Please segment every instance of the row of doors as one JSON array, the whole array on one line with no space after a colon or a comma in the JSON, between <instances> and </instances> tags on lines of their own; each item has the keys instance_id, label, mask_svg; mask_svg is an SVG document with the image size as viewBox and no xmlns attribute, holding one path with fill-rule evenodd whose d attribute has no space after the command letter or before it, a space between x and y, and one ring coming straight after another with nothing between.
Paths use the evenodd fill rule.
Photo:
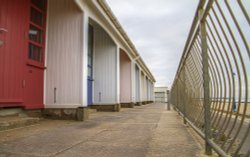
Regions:
<instances>
[{"instance_id":1,"label":"row of doors","mask_svg":"<svg viewBox=\"0 0 250 157\"><path fill-rule=\"evenodd\" d=\"M46 0L1 0L0 11L0 107L13 106L23 106L26 108L42 108L43 106L44 60L45 43L46 21ZM93 26L89 25L88 46L88 105L92 105L93 95L92 97L93 79L93 37L94 35Z\"/></svg>"},{"instance_id":2,"label":"row of doors","mask_svg":"<svg viewBox=\"0 0 250 157\"><path fill-rule=\"evenodd\" d=\"M13 106L23 106L30 109L35 108L43 108L43 84L44 62L45 31L46 21L46 0L1 0L0 11L0 107Z\"/></svg>"}]
</instances>

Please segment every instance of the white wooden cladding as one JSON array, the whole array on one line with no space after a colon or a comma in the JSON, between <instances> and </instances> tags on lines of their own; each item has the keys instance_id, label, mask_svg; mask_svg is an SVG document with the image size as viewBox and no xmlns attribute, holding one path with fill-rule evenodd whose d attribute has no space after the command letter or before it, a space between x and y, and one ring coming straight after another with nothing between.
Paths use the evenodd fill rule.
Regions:
<instances>
[{"instance_id":1,"label":"white wooden cladding","mask_svg":"<svg viewBox=\"0 0 250 157\"><path fill-rule=\"evenodd\" d=\"M146 85L145 74L144 76L143 72L141 72L141 101L146 101Z\"/></svg>"},{"instance_id":2,"label":"white wooden cladding","mask_svg":"<svg viewBox=\"0 0 250 157\"><path fill-rule=\"evenodd\" d=\"M153 88L154 90L153 83L152 82L148 80L148 90L149 88L148 93L148 99L149 101L153 101Z\"/></svg>"},{"instance_id":3,"label":"white wooden cladding","mask_svg":"<svg viewBox=\"0 0 250 157\"><path fill-rule=\"evenodd\" d=\"M150 92L149 81L147 77L146 78L146 100L147 100L151 99L148 97L150 97L149 92L150 94L149 90Z\"/></svg>"},{"instance_id":4,"label":"white wooden cladding","mask_svg":"<svg viewBox=\"0 0 250 157\"><path fill-rule=\"evenodd\" d=\"M151 101L152 99L152 92L153 90L151 81L148 79L148 100Z\"/></svg>"},{"instance_id":5,"label":"white wooden cladding","mask_svg":"<svg viewBox=\"0 0 250 157\"><path fill-rule=\"evenodd\" d=\"M117 65L116 67L117 61L117 47L116 45L105 31L99 26L95 25L94 28L94 73L93 94L94 99L93 103L96 104L109 104L116 103L116 99L117 89L116 85L117 79Z\"/></svg>"},{"instance_id":6,"label":"white wooden cladding","mask_svg":"<svg viewBox=\"0 0 250 157\"><path fill-rule=\"evenodd\" d=\"M88 56L83 56L83 28L87 26L83 26L83 12L79 10L74 1L70 0L48 0L48 9L46 57L45 84L45 103L46 107L50 106L64 106L73 107L82 106L83 95L82 91L88 88L81 89L83 88L82 80L88 78L83 78L83 58ZM117 66L120 62L118 54L118 47L110 37L98 24L94 24L94 41L93 80L93 104L111 104L119 102L131 102L132 97L131 82L129 86L127 79L131 81L131 69L130 71L130 75L124 75L122 79L118 77L120 68ZM146 77L140 69L135 65L135 84L133 89L135 93L135 102L148 101L152 97L153 87L150 86L150 82L146 81ZM118 95L120 91L118 85L121 79L120 87L124 90L120 94L120 101ZM131 88L122 88L128 86Z\"/></svg>"},{"instance_id":7,"label":"white wooden cladding","mask_svg":"<svg viewBox=\"0 0 250 157\"><path fill-rule=\"evenodd\" d=\"M140 72L138 67L136 64L135 69L135 88L136 86L135 90L137 90L135 92L136 102L140 102Z\"/></svg>"},{"instance_id":8,"label":"white wooden cladding","mask_svg":"<svg viewBox=\"0 0 250 157\"><path fill-rule=\"evenodd\" d=\"M150 94L150 100L153 101L154 99L154 90L153 92L154 88L154 85L151 81L150 84L151 89Z\"/></svg>"},{"instance_id":9,"label":"white wooden cladding","mask_svg":"<svg viewBox=\"0 0 250 157\"><path fill-rule=\"evenodd\" d=\"M65 104L70 105L80 105L81 101L81 72L82 45L82 41L83 15L76 5L73 0L48 0L48 22L47 45L47 52L46 54L47 62L45 90L45 105Z\"/></svg>"},{"instance_id":10,"label":"white wooden cladding","mask_svg":"<svg viewBox=\"0 0 250 157\"><path fill-rule=\"evenodd\" d=\"M146 78L146 82L147 90L147 99L149 102L150 98L150 87L148 78Z\"/></svg>"}]
</instances>

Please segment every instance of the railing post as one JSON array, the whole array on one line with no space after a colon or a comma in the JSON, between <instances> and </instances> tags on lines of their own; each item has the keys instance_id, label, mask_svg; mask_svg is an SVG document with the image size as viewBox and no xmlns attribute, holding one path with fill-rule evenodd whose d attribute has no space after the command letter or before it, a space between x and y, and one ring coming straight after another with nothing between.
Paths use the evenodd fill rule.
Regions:
<instances>
[{"instance_id":1,"label":"railing post","mask_svg":"<svg viewBox=\"0 0 250 157\"><path fill-rule=\"evenodd\" d=\"M179 95L178 82L176 84L176 107L179 111L180 110L179 107Z\"/></svg>"},{"instance_id":2,"label":"railing post","mask_svg":"<svg viewBox=\"0 0 250 157\"><path fill-rule=\"evenodd\" d=\"M204 20L202 19L203 9L200 9L199 13L200 17L200 26L201 38L202 56L202 60L203 70L202 68L203 74L203 82L204 98L203 102L204 108L204 118L205 136L205 141L206 139L205 148L205 153L208 155L212 155L212 149L208 142L209 139L211 139L211 131L210 108L210 100L209 91L210 93L209 84L209 72L208 57L208 53L207 48L208 50L206 35L206 24Z\"/></svg>"},{"instance_id":3,"label":"railing post","mask_svg":"<svg viewBox=\"0 0 250 157\"><path fill-rule=\"evenodd\" d=\"M170 110L170 92L171 91L167 90L167 110Z\"/></svg>"},{"instance_id":4,"label":"railing post","mask_svg":"<svg viewBox=\"0 0 250 157\"><path fill-rule=\"evenodd\" d=\"M183 120L184 124L187 124L186 117L187 119L186 108L187 106L186 101L187 103L186 96L186 70L185 65L184 63L183 72L183 81L182 79L183 83L182 81L183 89L182 90L183 96L182 94L183 103L182 101L183 105L183 116L184 114Z\"/></svg>"}]
</instances>

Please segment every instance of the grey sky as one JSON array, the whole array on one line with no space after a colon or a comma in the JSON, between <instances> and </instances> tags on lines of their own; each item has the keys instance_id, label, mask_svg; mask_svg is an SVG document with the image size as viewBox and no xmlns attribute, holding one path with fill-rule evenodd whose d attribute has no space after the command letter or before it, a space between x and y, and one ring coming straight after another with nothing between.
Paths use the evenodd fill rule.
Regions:
<instances>
[{"instance_id":1,"label":"grey sky","mask_svg":"<svg viewBox=\"0 0 250 157\"><path fill-rule=\"evenodd\" d=\"M157 81L155 86L170 86L174 78L179 62L187 37L194 15L196 8L198 4L198 0L128 0L107 0L108 3L112 10L135 45L140 54L147 65L155 77Z\"/></svg>"}]
</instances>

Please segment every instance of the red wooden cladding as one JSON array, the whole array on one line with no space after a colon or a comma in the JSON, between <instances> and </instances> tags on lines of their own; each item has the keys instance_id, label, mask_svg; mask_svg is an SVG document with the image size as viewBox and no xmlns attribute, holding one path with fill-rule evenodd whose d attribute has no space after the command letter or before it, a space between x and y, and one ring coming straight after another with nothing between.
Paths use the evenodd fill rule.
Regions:
<instances>
[{"instance_id":1,"label":"red wooden cladding","mask_svg":"<svg viewBox=\"0 0 250 157\"><path fill-rule=\"evenodd\" d=\"M1 15L0 28L6 29L6 32L1 32L0 37L4 44L0 48L0 100L1 106L23 106L23 91L22 82L24 78L24 73L23 75L24 67L24 55L27 50L27 37L25 37L25 31L27 32L28 27L27 23L29 12L29 2L26 0L1 0Z\"/></svg>"},{"instance_id":2,"label":"red wooden cladding","mask_svg":"<svg viewBox=\"0 0 250 157\"><path fill-rule=\"evenodd\" d=\"M1 0L0 10L0 45L3 41L5 43L0 46L0 107L17 106L22 106L28 109L43 108L43 84L44 62L45 25L46 11L46 0ZM7 30L7 32L1 31L1 29Z\"/></svg>"},{"instance_id":3,"label":"red wooden cladding","mask_svg":"<svg viewBox=\"0 0 250 157\"><path fill-rule=\"evenodd\" d=\"M25 108L29 109L42 108L43 108L43 73L44 69L41 69L37 67L33 66L27 65L25 76L26 80L25 78L26 84L24 90L24 96Z\"/></svg>"},{"instance_id":4,"label":"red wooden cladding","mask_svg":"<svg viewBox=\"0 0 250 157\"><path fill-rule=\"evenodd\" d=\"M43 106L43 98L44 68L43 69L44 63L45 38L46 16L46 1L44 0L31 0L30 6L29 31L29 44L27 60L25 71L25 81L27 82L24 89L24 93L25 107L30 109L35 108L42 108Z\"/></svg>"}]
</instances>

